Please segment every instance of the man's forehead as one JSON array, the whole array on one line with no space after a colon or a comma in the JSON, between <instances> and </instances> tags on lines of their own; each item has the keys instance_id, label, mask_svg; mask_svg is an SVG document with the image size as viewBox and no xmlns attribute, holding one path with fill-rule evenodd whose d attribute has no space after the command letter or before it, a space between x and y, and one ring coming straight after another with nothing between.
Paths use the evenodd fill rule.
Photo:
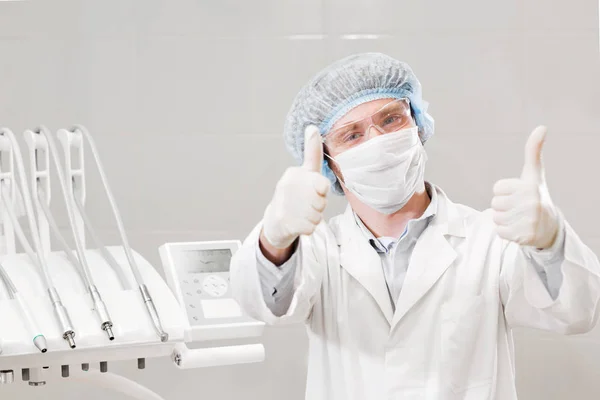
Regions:
<instances>
[{"instance_id":1,"label":"man's forehead","mask_svg":"<svg viewBox=\"0 0 600 400\"><path fill-rule=\"evenodd\" d=\"M388 98L382 99L374 100L364 103L354 108L347 113L339 120L335 123L334 127L340 126L350 122L362 119L366 117L370 116L378 111L387 104L395 99Z\"/></svg>"}]
</instances>

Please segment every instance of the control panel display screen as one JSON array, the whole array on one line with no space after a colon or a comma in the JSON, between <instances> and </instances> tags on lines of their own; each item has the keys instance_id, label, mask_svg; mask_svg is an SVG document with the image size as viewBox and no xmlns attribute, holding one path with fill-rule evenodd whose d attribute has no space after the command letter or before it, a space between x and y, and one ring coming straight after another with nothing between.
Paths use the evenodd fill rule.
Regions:
<instances>
[{"instance_id":1,"label":"control panel display screen","mask_svg":"<svg viewBox=\"0 0 600 400\"><path fill-rule=\"evenodd\" d=\"M205 250L194 250L184 251L181 253L182 263L188 273L212 273L227 272L229 271L232 254L231 250L227 249L209 249Z\"/></svg>"}]
</instances>

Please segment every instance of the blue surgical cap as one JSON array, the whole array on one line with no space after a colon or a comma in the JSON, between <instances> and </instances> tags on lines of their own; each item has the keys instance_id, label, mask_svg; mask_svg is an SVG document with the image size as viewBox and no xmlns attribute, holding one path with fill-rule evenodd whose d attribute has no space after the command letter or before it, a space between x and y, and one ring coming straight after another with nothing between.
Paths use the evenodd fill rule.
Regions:
<instances>
[{"instance_id":1,"label":"blue surgical cap","mask_svg":"<svg viewBox=\"0 0 600 400\"><path fill-rule=\"evenodd\" d=\"M334 124L353 108L370 101L384 99L409 98L412 112L418 128L421 140L424 144L434 133L434 119L426 112L428 104L422 99L421 86L413 71L407 64L381 53L364 53L347 57L334 63L320 72L302 88L294 100L285 122L284 135L286 147L299 163L303 163L304 147L304 130L309 125L317 125L322 135L327 134ZM325 160L322 167L322 173L331 180L333 191L338 194L344 194L336 177Z\"/></svg>"}]
</instances>

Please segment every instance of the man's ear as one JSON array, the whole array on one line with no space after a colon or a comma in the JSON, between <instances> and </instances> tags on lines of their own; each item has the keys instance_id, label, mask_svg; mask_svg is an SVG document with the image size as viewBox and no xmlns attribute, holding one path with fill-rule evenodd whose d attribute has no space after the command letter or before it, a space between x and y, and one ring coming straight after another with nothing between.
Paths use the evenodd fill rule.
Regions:
<instances>
[{"instance_id":1,"label":"man's ear","mask_svg":"<svg viewBox=\"0 0 600 400\"><path fill-rule=\"evenodd\" d=\"M337 178L339 180L343 183L344 183L343 179L343 175L337 164L330 158L329 152L326 145L324 145L324 152L327 156L324 157L324 159L327 163L327 164Z\"/></svg>"}]
</instances>

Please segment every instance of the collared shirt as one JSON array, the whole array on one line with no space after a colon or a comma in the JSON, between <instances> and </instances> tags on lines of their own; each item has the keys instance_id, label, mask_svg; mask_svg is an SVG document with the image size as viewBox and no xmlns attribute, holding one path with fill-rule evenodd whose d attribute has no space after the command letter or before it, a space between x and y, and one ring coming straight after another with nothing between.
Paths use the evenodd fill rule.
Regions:
<instances>
[{"instance_id":1,"label":"collared shirt","mask_svg":"<svg viewBox=\"0 0 600 400\"><path fill-rule=\"evenodd\" d=\"M354 214L356 222L361 229L362 233L372 246L379 254L385 279L387 285L391 303L394 310L402 288L414 247L418 239L427 227L430 221L437 211L437 205L438 201L436 192L431 188L430 184L426 183L426 190L431 200L430 203L422 215L418 218L409 220L403 233L400 238L388 237L380 237L376 238L373 234L364 224L358 216Z\"/></svg>"}]
</instances>

